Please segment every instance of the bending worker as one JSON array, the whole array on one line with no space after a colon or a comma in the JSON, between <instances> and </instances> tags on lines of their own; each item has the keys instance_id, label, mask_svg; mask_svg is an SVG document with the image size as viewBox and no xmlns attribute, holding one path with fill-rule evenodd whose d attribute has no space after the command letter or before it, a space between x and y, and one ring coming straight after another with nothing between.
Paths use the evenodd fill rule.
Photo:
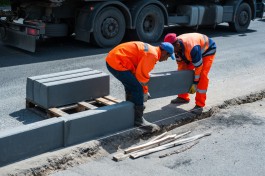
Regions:
<instances>
[{"instance_id":1,"label":"bending worker","mask_svg":"<svg viewBox=\"0 0 265 176\"><path fill-rule=\"evenodd\" d=\"M134 41L121 44L117 46L109 52L106 58L106 64L109 71L115 77L124 85L125 89L126 96L126 100L134 103L135 107L135 126L142 126L148 130L154 131L155 130L159 130L158 126L149 122L145 120L143 116L144 109L144 97L147 102L148 93L148 88L147 84L150 78L149 74L154 67L157 62L161 62L167 60L170 55L172 59L175 59L174 52L174 48L172 44L165 42L161 43L161 45L157 47L138 41Z\"/></svg>"},{"instance_id":2,"label":"bending worker","mask_svg":"<svg viewBox=\"0 0 265 176\"><path fill-rule=\"evenodd\" d=\"M178 66L178 70L195 70L195 75L192 87L190 89L189 93L193 94L196 92L195 100L196 106L191 111L199 116L202 112L205 105L206 98L206 94L208 87L209 82L208 75L214 59L216 51L216 45L214 41L210 38L203 34L197 33L191 33L183 34L177 37L176 33L170 33L165 36L164 41L173 44L175 50L175 54ZM189 103L190 100L188 92L184 94L181 94L175 99L170 102L173 104L180 104Z\"/></svg>"}]
</instances>

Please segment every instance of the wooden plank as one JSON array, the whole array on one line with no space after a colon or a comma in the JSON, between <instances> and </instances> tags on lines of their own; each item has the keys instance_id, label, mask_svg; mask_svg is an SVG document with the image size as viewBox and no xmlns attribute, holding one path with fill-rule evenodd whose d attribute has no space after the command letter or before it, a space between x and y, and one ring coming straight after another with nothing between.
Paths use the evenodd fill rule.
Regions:
<instances>
[{"instance_id":1,"label":"wooden plank","mask_svg":"<svg viewBox=\"0 0 265 176\"><path fill-rule=\"evenodd\" d=\"M190 131L183 133L179 135L173 134L175 135L169 135L162 138L158 139L154 141L151 141L145 144L139 145L138 146L129 148L124 151L126 154L140 150L147 148L152 148L160 145L163 144L171 142L179 138L181 138L181 137L190 133Z\"/></svg>"},{"instance_id":2,"label":"wooden plank","mask_svg":"<svg viewBox=\"0 0 265 176\"><path fill-rule=\"evenodd\" d=\"M113 156L113 160L119 162L117 161L121 161L129 157L132 153L126 154L123 153L125 152L121 152ZM162 138L168 133L166 132L154 138L148 142L146 144L157 140Z\"/></svg>"},{"instance_id":3,"label":"wooden plank","mask_svg":"<svg viewBox=\"0 0 265 176\"><path fill-rule=\"evenodd\" d=\"M58 117L70 115L65 112L57 108L50 108L48 111L48 115L50 115L52 117Z\"/></svg>"},{"instance_id":4,"label":"wooden plank","mask_svg":"<svg viewBox=\"0 0 265 176\"><path fill-rule=\"evenodd\" d=\"M148 143L155 141L164 137L167 133L168 132L164 132L164 133L150 140Z\"/></svg>"},{"instance_id":5,"label":"wooden plank","mask_svg":"<svg viewBox=\"0 0 265 176\"><path fill-rule=\"evenodd\" d=\"M121 161L129 157L131 155L129 154L124 154L124 152L121 152L113 156L113 160L116 161Z\"/></svg>"},{"instance_id":6,"label":"wooden plank","mask_svg":"<svg viewBox=\"0 0 265 176\"><path fill-rule=\"evenodd\" d=\"M91 110L92 108L92 110L97 108L99 108L89 103L85 102L78 102L78 111Z\"/></svg>"},{"instance_id":7,"label":"wooden plank","mask_svg":"<svg viewBox=\"0 0 265 176\"><path fill-rule=\"evenodd\" d=\"M105 105L111 105L115 104L115 103L111 101L104 98L97 98L96 101L97 102L101 103Z\"/></svg>"},{"instance_id":8,"label":"wooden plank","mask_svg":"<svg viewBox=\"0 0 265 176\"><path fill-rule=\"evenodd\" d=\"M135 159L139 157L143 156L159 151L163 150L176 146L184 144L190 142L194 141L201 138L205 136L208 136L212 134L210 133L206 133L204 134L200 134L192 137L181 139L177 141L172 142L161 146L146 150L135 153L130 155L131 158Z\"/></svg>"},{"instance_id":9,"label":"wooden plank","mask_svg":"<svg viewBox=\"0 0 265 176\"><path fill-rule=\"evenodd\" d=\"M63 111L70 110L78 108L78 105L76 104L74 105L64 106L57 109L59 109Z\"/></svg>"},{"instance_id":10,"label":"wooden plank","mask_svg":"<svg viewBox=\"0 0 265 176\"><path fill-rule=\"evenodd\" d=\"M111 96L104 96L104 98L113 102L118 103L122 102L122 100L116 98Z\"/></svg>"},{"instance_id":11,"label":"wooden plank","mask_svg":"<svg viewBox=\"0 0 265 176\"><path fill-rule=\"evenodd\" d=\"M177 154L185 151L191 148L200 142L198 141L193 142L192 144L179 148L179 149L169 153L162 155L159 156L159 158L162 158L173 155L173 154Z\"/></svg>"},{"instance_id":12,"label":"wooden plank","mask_svg":"<svg viewBox=\"0 0 265 176\"><path fill-rule=\"evenodd\" d=\"M159 139L156 141L149 142L141 145L137 145L139 146L129 148L124 151L125 153L126 154L137 151L144 149L148 147L149 148L156 146L158 146L162 143L167 141L171 141L170 142L175 139L176 135L175 134L173 135L169 135L163 138Z\"/></svg>"}]
</instances>

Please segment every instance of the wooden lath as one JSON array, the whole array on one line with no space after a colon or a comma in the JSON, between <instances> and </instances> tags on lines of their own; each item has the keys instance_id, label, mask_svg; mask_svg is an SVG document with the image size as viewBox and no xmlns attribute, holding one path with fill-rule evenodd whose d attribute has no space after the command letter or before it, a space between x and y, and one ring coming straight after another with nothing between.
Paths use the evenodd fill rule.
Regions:
<instances>
[{"instance_id":1,"label":"wooden lath","mask_svg":"<svg viewBox=\"0 0 265 176\"><path fill-rule=\"evenodd\" d=\"M122 102L122 100L116 98L111 96L104 96L104 98L113 102L118 103Z\"/></svg>"},{"instance_id":2,"label":"wooden lath","mask_svg":"<svg viewBox=\"0 0 265 176\"><path fill-rule=\"evenodd\" d=\"M69 114L57 108L50 108L48 111L48 116L51 117L58 117L65 116L69 115Z\"/></svg>"},{"instance_id":3,"label":"wooden lath","mask_svg":"<svg viewBox=\"0 0 265 176\"><path fill-rule=\"evenodd\" d=\"M78 102L77 106L78 104L78 111L92 110L97 108L99 108L89 103L85 102Z\"/></svg>"},{"instance_id":4,"label":"wooden lath","mask_svg":"<svg viewBox=\"0 0 265 176\"><path fill-rule=\"evenodd\" d=\"M94 100L88 102L88 101L77 102L76 104L68 105L60 107L56 107L47 109L40 106L31 101L26 99L26 108L30 109L33 111L41 112L42 116L47 117L58 117L67 116L73 113L75 113L83 111L96 109L101 106L98 104L108 105L106 106L111 105L122 102L122 101L118 99L111 96L103 96L105 97L98 98Z\"/></svg>"},{"instance_id":5,"label":"wooden lath","mask_svg":"<svg viewBox=\"0 0 265 176\"><path fill-rule=\"evenodd\" d=\"M95 101L99 103L101 103L105 105L111 105L116 104L116 103L107 99L103 98L97 98Z\"/></svg>"}]
</instances>

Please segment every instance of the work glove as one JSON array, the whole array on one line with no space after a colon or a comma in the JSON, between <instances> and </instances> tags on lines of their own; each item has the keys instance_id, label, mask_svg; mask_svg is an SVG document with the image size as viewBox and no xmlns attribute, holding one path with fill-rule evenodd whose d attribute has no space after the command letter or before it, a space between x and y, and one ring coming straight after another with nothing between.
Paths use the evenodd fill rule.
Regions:
<instances>
[{"instance_id":1,"label":"work glove","mask_svg":"<svg viewBox=\"0 0 265 176\"><path fill-rule=\"evenodd\" d=\"M147 102L148 99L152 97L151 96L149 92L148 92L144 94L144 102Z\"/></svg>"},{"instance_id":2,"label":"work glove","mask_svg":"<svg viewBox=\"0 0 265 176\"><path fill-rule=\"evenodd\" d=\"M195 83L193 83L189 91L190 94L192 94L196 93L197 89L197 84Z\"/></svg>"}]
</instances>

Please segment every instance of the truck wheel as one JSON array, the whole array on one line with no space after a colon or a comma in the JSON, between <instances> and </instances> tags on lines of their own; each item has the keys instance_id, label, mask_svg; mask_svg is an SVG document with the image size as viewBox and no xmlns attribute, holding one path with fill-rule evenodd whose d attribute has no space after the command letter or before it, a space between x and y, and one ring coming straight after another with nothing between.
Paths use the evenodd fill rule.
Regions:
<instances>
[{"instance_id":1,"label":"truck wheel","mask_svg":"<svg viewBox=\"0 0 265 176\"><path fill-rule=\"evenodd\" d=\"M140 40L146 42L156 42L161 36L163 32L164 28L164 16L162 10L158 7L154 5L148 5L142 9L137 18L136 24L136 28L134 32L134 37L135 37Z\"/></svg>"},{"instance_id":2,"label":"truck wheel","mask_svg":"<svg viewBox=\"0 0 265 176\"><path fill-rule=\"evenodd\" d=\"M242 32L246 31L250 23L251 19L251 10L250 6L246 3L242 3L239 7L236 13L236 17L234 22L229 23L229 26L232 31L238 32Z\"/></svg>"},{"instance_id":3,"label":"truck wheel","mask_svg":"<svg viewBox=\"0 0 265 176\"><path fill-rule=\"evenodd\" d=\"M126 25L125 23L125 19L121 11L116 8L112 7L107 7L100 11L95 19L95 23L93 29L93 34L92 36L94 41L98 46L103 47L107 47L114 46L120 43L124 36L125 32Z\"/></svg>"}]
</instances>

